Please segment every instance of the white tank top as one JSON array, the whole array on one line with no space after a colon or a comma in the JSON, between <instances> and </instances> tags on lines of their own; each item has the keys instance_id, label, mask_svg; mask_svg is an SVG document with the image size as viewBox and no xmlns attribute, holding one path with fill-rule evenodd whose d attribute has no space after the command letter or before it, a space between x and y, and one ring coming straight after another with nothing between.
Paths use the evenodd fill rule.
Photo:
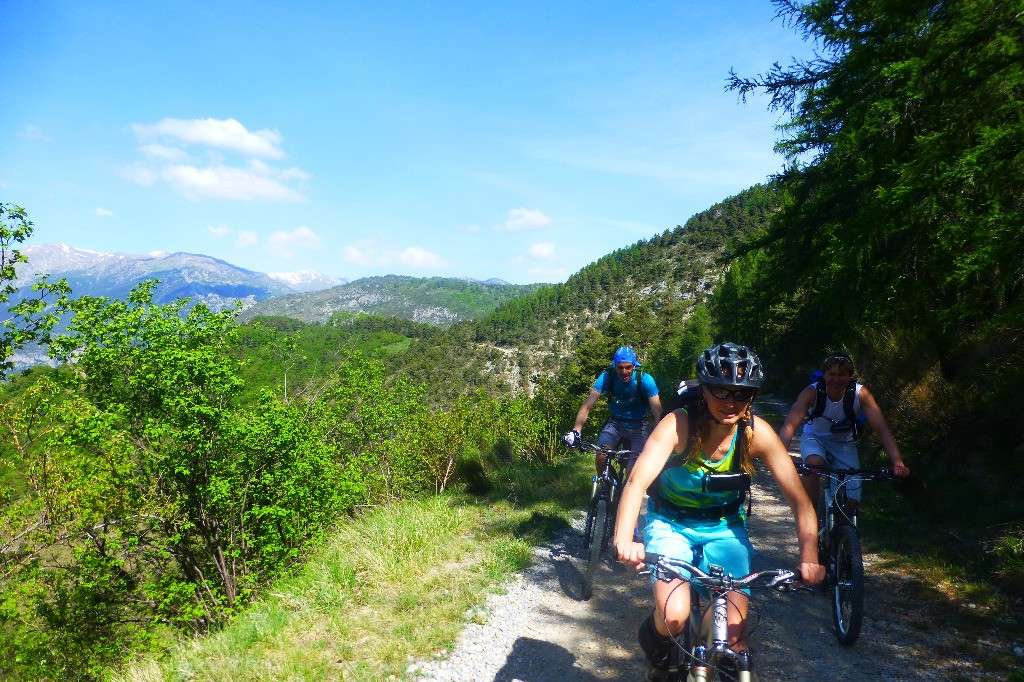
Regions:
<instances>
[{"instance_id":1,"label":"white tank top","mask_svg":"<svg viewBox=\"0 0 1024 682\"><path fill-rule=\"evenodd\" d=\"M838 401L833 401L826 395L825 406L822 416L804 424L803 429L804 434L813 435L819 438L826 438L838 442L850 442L854 441L851 429L833 433L830 428L835 424L843 423L846 419L842 398ZM854 412L858 417L861 413L860 400L860 394L863 384L855 383Z\"/></svg>"}]
</instances>

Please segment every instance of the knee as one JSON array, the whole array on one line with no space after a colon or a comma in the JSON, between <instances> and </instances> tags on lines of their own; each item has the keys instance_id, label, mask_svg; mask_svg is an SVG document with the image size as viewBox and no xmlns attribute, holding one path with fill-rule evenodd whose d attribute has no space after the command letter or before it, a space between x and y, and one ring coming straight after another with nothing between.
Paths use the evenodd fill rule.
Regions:
<instances>
[{"instance_id":1,"label":"knee","mask_svg":"<svg viewBox=\"0 0 1024 682\"><path fill-rule=\"evenodd\" d=\"M686 625L689 614L681 609L670 609L665 615L664 622L670 634L675 636L681 633Z\"/></svg>"}]
</instances>

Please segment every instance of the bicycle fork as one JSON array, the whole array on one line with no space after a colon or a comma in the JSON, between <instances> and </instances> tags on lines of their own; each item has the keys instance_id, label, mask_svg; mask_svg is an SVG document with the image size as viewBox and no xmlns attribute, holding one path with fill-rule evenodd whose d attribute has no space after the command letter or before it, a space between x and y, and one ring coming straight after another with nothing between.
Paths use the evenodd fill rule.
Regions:
<instances>
[{"instance_id":1,"label":"bicycle fork","mask_svg":"<svg viewBox=\"0 0 1024 682\"><path fill-rule=\"evenodd\" d=\"M699 646L694 648L693 658L687 678L687 682L710 682L714 677L708 677L712 667L708 648L704 646ZM736 668L738 682L751 682L752 663L748 650L734 653ZM722 660L725 656L719 656L718 661Z\"/></svg>"},{"instance_id":2,"label":"bicycle fork","mask_svg":"<svg viewBox=\"0 0 1024 682\"><path fill-rule=\"evenodd\" d=\"M615 501L617 486L617 481L613 478L608 478L608 498L610 504ZM595 475L592 480L592 490L591 497L592 501L596 497L599 483L605 478L602 476Z\"/></svg>"}]
</instances>

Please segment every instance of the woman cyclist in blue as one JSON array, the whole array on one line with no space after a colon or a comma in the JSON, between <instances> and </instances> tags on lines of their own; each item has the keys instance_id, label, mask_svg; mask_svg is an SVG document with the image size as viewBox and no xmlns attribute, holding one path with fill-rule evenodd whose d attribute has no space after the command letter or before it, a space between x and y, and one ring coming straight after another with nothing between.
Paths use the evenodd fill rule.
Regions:
<instances>
[{"instance_id":1,"label":"woman cyclist in blue","mask_svg":"<svg viewBox=\"0 0 1024 682\"><path fill-rule=\"evenodd\" d=\"M703 493L701 482L708 472L753 471L752 460L759 457L768 467L796 517L802 580L812 585L824 579L825 568L817 563L817 519L792 461L770 424L751 414L751 403L764 378L759 358L747 347L725 342L706 349L697 360L697 373L702 395L694 408L675 410L662 419L649 438L622 493L615 531L615 547L620 561L641 567L646 550L693 563L705 571L710 563L723 567L726 572L738 576L749 574L753 549L747 534L743 492ZM640 627L639 639L648 661L648 680L673 680L679 671L672 655L675 646L668 637L682 632L689 614L689 591L678 581L653 583L655 610ZM747 649L743 628L749 601L744 593L730 595L729 620L730 646L739 651ZM632 530L638 518L643 497L651 485L642 543L634 542ZM671 455L682 455L669 463Z\"/></svg>"}]
</instances>

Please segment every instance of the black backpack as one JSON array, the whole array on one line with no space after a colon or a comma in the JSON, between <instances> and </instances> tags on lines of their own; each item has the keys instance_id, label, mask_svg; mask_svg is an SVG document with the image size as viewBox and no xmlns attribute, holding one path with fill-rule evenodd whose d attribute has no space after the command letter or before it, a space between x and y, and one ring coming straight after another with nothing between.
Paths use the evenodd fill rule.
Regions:
<instances>
[{"instance_id":1,"label":"black backpack","mask_svg":"<svg viewBox=\"0 0 1024 682\"><path fill-rule=\"evenodd\" d=\"M676 507L659 495L661 473L671 467L682 466L687 460L697 439L699 405L702 398L700 384L696 379L681 381L676 391L676 409L685 408L688 420L688 438L683 453L671 453L662 470L648 488L648 495L659 504L665 504L671 508ZM711 469L706 472L702 486L704 492L720 492L741 491L742 495L735 504L737 508L747 501L747 516L752 512L751 476L742 470L739 457L734 457L730 471L726 473L712 473ZM746 420L740 420L737 426L741 435L745 431L747 424Z\"/></svg>"},{"instance_id":2,"label":"black backpack","mask_svg":"<svg viewBox=\"0 0 1024 682\"><path fill-rule=\"evenodd\" d=\"M850 431L854 440L858 438L860 430L860 424L854 408L854 403L856 395L856 379L851 377L846 387L843 398L843 409L845 417L844 421L832 425L829 430L834 433L839 433ZM815 386L816 392L816 400L814 406L808 412L805 423L822 416L826 405L827 395L825 381L820 377Z\"/></svg>"}]
</instances>

